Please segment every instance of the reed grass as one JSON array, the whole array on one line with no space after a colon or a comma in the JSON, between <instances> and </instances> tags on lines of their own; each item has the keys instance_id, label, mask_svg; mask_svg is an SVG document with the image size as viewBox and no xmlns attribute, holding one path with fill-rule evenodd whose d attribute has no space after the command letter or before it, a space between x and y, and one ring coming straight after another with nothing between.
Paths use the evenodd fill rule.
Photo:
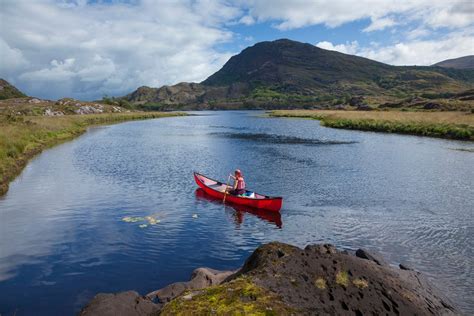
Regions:
<instances>
[{"instance_id":1,"label":"reed grass","mask_svg":"<svg viewBox=\"0 0 474 316\"><path fill-rule=\"evenodd\" d=\"M0 115L0 196L4 194L8 191L8 185L21 171L31 158L45 149L83 134L89 126L103 124L109 124L126 121L166 117L184 115L184 113L168 112L130 112L128 113L117 113L82 115L68 115L56 117L32 116L28 117L20 116Z\"/></svg>"},{"instance_id":2,"label":"reed grass","mask_svg":"<svg viewBox=\"0 0 474 316\"><path fill-rule=\"evenodd\" d=\"M413 112L391 111L343 111L321 110L278 110L270 112L270 116L277 117L294 117L315 119L320 120L322 125L328 127L369 131L392 133L408 134L433 137L464 140L474 140L474 114L463 112Z\"/></svg>"}]
</instances>

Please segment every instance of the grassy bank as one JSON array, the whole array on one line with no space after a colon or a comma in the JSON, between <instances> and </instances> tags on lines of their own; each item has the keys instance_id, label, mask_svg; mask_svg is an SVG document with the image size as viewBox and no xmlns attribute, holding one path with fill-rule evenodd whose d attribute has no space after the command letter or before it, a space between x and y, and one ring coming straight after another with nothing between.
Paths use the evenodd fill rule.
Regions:
<instances>
[{"instance_id":1,"label":"grassy bank","mask_svg":"<svg viewBox=\"0 0 474 316\"><path fill-rule=\"evenodd\" d=\"M136 120L183 115L182 113L146 112L131 112L129 113L116 113L85 115L68 115L56 117L34 116L18 116L0 115L0 196L7 192L9 182L13 180L21 171L30 159L44 149L52 146L64 141L69 140L84 133L89 126L103 124L109 124L131 120Z\"/></svg>"},{"instance_id":2,"label":"grassy bank","mask_svg":"<svg viewBox=\"0 0 474 316\"><path fill-rule=\"evenodd\" d=\"M474 140L474 114L463 112L412 112L390 111L341 111L319 110L278 110L270 112L270 116L277 117L291 117L308 118L320 120L322 125L328 127L380 132L407 134L443 138L465 140Z\"/></svg>"}]
</instances>

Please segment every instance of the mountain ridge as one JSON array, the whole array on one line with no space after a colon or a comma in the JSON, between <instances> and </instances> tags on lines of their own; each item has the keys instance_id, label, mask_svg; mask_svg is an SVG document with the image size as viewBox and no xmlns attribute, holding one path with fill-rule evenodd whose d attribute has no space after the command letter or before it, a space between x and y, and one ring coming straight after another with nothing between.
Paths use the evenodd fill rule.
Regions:
<instances>
[{"instance_id":1,"label":"mountain ridge","mask_svg":"<svg viewBox=\"0 0 474 316\"><path fill-rule=\"evenodd\" d=\"M0 100L2 100L14 98L19 98L26 97L26 94L25 94L18 89L7 81L1 78L0 79Z\"/></svg>"},{"instance_id":2,"label":"mountain ridge","mask_svg":"<svg viewBox=\"0 0 474 316\"><path fill-rule=\"evenodd\" d=\"M143 107L147 105L156 109L200 109L237 108L299 108L323 105L330 106L347 103L354 96L367 98L374 103L398 102L403 99L421 94L458 93L474 88L474 70L424 66L393 66L361 57L323 49L307 43L302 43L286 39L261 42L247 48L227 61L222 68L200 83L183 83L157 88L141 87L123 98L129 102Z\"/></svg>"},{"instance_id":3,"label":"mountain ridge","mask_svg":"<svg viewBox=\"0 0 474 316\"><path fill-rule=\"evenodd\" d=\"M474 55L467 55L469 56L464 56L456 58L444 60L433 65L434 66L457 69L474 69Z\"/></svg>"}]
</instances>

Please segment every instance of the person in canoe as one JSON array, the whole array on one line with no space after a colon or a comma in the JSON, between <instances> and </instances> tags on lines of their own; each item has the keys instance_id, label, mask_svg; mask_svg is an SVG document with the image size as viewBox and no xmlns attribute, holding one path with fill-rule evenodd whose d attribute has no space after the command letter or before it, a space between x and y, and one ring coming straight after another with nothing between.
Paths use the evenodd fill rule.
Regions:
<instances>
[{"instance_id":1,"label":"person in canoe","mask_svg":"<svg viewBox=\"0 0 474 316\"><path fill-rule=\"evenodd\" d=\"M239 169L236 169L234 173L234 175L230 175L234 180L234 184L232 190L229 191L230 194L237 195L242 195L246 192L245 187L245 182L241 172Z\"/></svg>"}]
</instances>

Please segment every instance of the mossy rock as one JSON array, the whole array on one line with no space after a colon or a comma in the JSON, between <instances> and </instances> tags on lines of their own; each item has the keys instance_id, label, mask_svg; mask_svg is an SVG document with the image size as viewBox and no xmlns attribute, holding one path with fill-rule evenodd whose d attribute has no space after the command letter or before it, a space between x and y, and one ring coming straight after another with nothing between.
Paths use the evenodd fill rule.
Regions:
<instances>
[{"instance_id":1,"label":"mossy rock","mask_svg":"<svg viewBox=\"0 0 474 316\"><path fill-rule=\"evenodd\" d=\"M288 315L297 314L296 310L284 304L279 296L274 293L255 284L250 278L242 277L218 286L214 286L203 290L187 292L165 305L160 315L253 315Z\"/></svg>"}]
</instances>

